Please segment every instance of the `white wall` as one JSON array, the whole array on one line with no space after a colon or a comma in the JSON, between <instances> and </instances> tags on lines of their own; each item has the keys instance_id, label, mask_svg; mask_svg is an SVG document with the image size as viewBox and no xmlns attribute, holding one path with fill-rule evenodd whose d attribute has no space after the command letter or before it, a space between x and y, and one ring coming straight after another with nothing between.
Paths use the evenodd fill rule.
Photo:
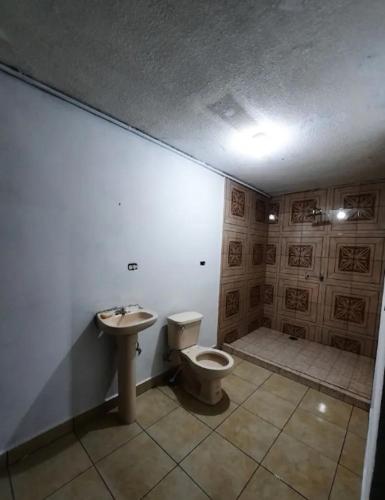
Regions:
<instances>
[{"instance_id":1,"label":"white wall","mask_svg":"<svg viewBox=\"0 0 385 500\"><path fill-rule=\"evenodd\" d=\"M381 410L381 406L384 388L385 354L385 288L383 294L381 313L377 351L371 403L369 418L369 424L364 464L361 500L368 500L369 498L374 468L379 425Z\"/></svg>"},{"instance_id":2,"label":"white wall","mask_svg":"<svg viewBox=\"0 0 385 500\"><path fill-rule=\"evenodd\" d=\"M154 326L140 335L142 353L137 362L137 380L141 381L164 370L162 355L165 344L166 315L184 310L198 310L204 314L201 338L202 345L214 345L216 341L224 187L224 179L182 157L7 75L0 72L0 261L1 265L0 280L0 452L13 446L99 403L116 392L115 369L115 345L111 338L99 337L93 323L94 313L109 306L137 302L158 312L159 320ZM139 262L139 271L127 271L127 262ZM206 267L199 266L200 260L206 260Z\"/></svg>"}]
</instances>

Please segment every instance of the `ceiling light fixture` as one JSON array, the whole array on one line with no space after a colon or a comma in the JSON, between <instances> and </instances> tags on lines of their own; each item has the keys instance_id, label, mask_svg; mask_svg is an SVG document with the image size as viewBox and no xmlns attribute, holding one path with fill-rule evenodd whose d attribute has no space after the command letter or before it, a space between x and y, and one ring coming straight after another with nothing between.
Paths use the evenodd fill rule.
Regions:
<instances>
[{"instance_id":1,"label":"ceiling light fixture","mask_svg":"<svg viewBox=\"0 0 385 500\"><path fill-rule=\"evenodd\" d=\"M276 218L275 214L269 214L269 221L275 221L276 219Z\"/></svg>"},{"instance_id":2,"label":"ceiling light fixture","mask_svg":"<svg viewBox=\"0 0 385 500\"><path fill-rule=\"evenodd\" d=\"M284 146L290 142L291 138L291 133L287 127L269 120L263 120L258 126L246 128L242 130L238 130L233 133L231 142L234 149L236 149L244 154L259 158L280 151Z\"/></svg>"},{"instance_id":3,"label":"ceiling light fixture","mask_svg":"<svg viewBox=\"0 0 385 500\"><path fill-rule=\"evenodd\" d=\"M345 220L347 218L347 214L346 211L341 208L342 209L339 209L336 216L338 220Z\"/></svg>"}]
</instances>

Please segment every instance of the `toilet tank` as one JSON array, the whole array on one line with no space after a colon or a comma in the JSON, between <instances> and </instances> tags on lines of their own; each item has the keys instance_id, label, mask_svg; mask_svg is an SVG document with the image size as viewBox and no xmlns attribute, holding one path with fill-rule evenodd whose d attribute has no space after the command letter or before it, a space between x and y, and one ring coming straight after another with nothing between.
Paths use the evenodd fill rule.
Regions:
<instances>
[{"instance_id":1,"label":"toilet tank","mask_svg":"<svg viewBox=\"0 0 385 500\"><path fill-rule=\"evenodd\" d=\"M199 336L201 322L203 315L197 312L190 311L175 314L168 317L168 344L171 349L178 350L182 350L197 344Z\"/></svg>"}]
</instances>

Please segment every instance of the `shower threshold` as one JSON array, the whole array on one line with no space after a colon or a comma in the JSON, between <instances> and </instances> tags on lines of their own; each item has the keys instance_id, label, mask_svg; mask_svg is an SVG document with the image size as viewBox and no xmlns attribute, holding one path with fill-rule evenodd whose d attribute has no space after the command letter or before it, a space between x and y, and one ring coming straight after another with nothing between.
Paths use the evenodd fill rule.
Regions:
<instances>
[{"instance_id":1,"label":"shower threshold","mask_svg":"<svg viewBox=\"0 0 385 500\"><path fill-rule=\"evenodd\" d=\"M262 327L231 343L224 343L222 347L225 351L260 366L283 375L353 405L368 410L370 405L374 367L374 359L326 345L302 339L294 339L288 335L265 327Z\"/></svg>"}]
</instances>

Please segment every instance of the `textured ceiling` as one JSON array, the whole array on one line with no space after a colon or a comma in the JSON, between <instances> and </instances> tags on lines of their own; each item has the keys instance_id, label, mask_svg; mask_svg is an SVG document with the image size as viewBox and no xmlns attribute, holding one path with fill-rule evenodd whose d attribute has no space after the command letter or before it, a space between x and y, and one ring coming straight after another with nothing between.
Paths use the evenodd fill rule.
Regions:
<instances>
[{"instance_id":1,"label":"textured ceiling","mask_svg":"<svg viewBox=\"0 0 385 500\"><path fill-rule=\"evenodd\" d=\"M98 0L0 0L0 60L74 97L150 134L207 163L271 193L304 189L323 185L385 177L385 0L142 0L138 1ZM287 142L274 148L265 157L256 157L233 144L236 131L251 123L259 124L267 119L283 127L290 134Z\"/></svg>"}]
</instances>

